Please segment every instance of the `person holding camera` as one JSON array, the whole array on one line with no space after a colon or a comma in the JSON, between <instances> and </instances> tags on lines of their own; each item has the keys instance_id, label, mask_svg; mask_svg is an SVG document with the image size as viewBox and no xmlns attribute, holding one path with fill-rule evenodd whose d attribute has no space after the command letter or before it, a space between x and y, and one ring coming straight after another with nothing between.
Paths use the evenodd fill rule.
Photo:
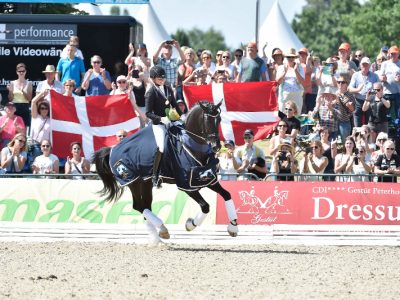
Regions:
<instances>
[{"instance_id":1,"label":"person holding camera","mask_svg":"<svg viewBox=\"0 0 400 300\"><path fill-rule=\"evenodd\" d=\"M172 88L176 88L178 81L178 67L181 62L185 61L185 56L182 50L178 41L174 40L167 40L160 43L159 47L153 57L153 61L154 65L162 67L165 71L165 75L166 81L170 84ZM172 58L172 48L175 47L179 54L179 58ZM161 52L161 56L159 56Z\"/></svg>"},{"instance_id":2,"label":"person holding camera","mask_svg":"<svg viewBox=\"0 0 400 300\"><path fill-rule=\"evenodd\" d=\"M277 174L276 180L281 181L294 181L294 176L288 176L284 174L292 174L296 173L297 169L297 162L294 156L294 151L293 146L289 143L283 143L279 145L278 150L274 156L272 164L274 165L274 169Z\"/></svg>"},{"instance_id":3,"label":"person holding camera","mask_svg":"<svg viewBox=\"0 0 400 300\"><path fill-rule=\"evenodd\" d=\"M317 140L311 143L311 152L306 153L302 162L301 173L306 174L323 174L325 169L328 164L328 160L323 154L324 150L321 142ZM321 181L323 177L321 176L310 176L305 178L306 181Z\"/></svg>"},{"instance_id":4,"label":"person holding camera","mask_svg":"<svg viewBox=\"0 0 400 300\"><path fill-rule=\"evenodd\" d=\"M383 154L379 155L375 163L374 170L374 174L383 175L378 177L378 182L397 182L397 178L395 175L400 176L400 159L399 155L395 153L395 143L391 140L387 140L383 145Z\"/></svg>"},{"instance_id":5,"label":"person holding camera","mask_svg":"<svg viewBox=\"0 0 400 300\"><path fill-rule=\"evenodd\" d=\"M366 100L363 105L362 110L365 111L369 111L369 117L368 124L371 129L374 133L374 137L380 132L384 132L388 133L388 119L387 115L389 111L391 105L390 101L383 97L383 84L380 82L378 82L373 84L373 89L367 93Z\"/></svg>"},{"instance_id":6,"label":"person holding camera","mask_svg":"<svg viewBox=\"0 0 400 300\"><path fill-rule=\"evenodd\" d=\"M247 129L244 133L244 138L245 144L239 147L235 152L235 158L238 163L239 161L240 167L236 169L238 173L251 173L257 176L257 178L264 178L267 171L264 151L255 145L254 144L254 134L251 129Z\"/></svg>"}]
</instances>

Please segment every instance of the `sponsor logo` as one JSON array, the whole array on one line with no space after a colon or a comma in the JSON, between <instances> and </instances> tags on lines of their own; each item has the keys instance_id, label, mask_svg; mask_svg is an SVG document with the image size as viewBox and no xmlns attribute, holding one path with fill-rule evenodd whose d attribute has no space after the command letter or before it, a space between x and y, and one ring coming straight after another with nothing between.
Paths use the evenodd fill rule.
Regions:
<instances>
[{"instance_id":1,"label":"sponsor logo","mask_svg":"<svg viewBox=\"0 0 400 300\"><path fill-rule=\"evenodd\" d=\"M248 215L248 214L252 215L251 224L273 223L278 220L279 215L286 214L293 214L286 206L288 199L289 191L285 190L279 191L277 186L274 187L273 194L264 200L257 196L253 185L250 191L239 191L240 205L237 212L239 214Z\"/></svg>"}]
</instances>

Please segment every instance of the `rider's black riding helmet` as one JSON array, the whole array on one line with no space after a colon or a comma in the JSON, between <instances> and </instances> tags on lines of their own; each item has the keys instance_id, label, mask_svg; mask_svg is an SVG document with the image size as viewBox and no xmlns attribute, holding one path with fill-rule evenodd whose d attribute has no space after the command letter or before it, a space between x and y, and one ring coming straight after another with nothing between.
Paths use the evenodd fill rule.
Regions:
<instances>
[{"instance_id":1,"label":"rider's black riding helmet","mask_svg":"<svg viewBox=\"0 0 400 300\"><path fill-rule=\"evenodd\" d=\"M154 79L157 78L165 78L166 73L165 72L164 68L163 68L159 66L155 66L150 69L150 78Z\"/></svg>"}]
</instances>

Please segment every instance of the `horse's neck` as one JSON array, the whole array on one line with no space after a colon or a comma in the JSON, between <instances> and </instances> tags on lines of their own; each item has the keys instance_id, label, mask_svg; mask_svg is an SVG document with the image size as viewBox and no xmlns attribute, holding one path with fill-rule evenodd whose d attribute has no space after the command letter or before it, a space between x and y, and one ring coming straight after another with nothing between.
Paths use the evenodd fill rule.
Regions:
<instances>
[{"instance_id":1,"label":"horse's neck","mask_svg":"<svg viewBox=\"0 0 400 300\"><path fill-rule=\"evenodd\" d=\"M203 140L196 138L196 136L192 136L187 131L184 135L183 133L182 139L183 143L198 160L203 162L207 159L209 151L209 145Z\"/></svg>"}]
</instances>

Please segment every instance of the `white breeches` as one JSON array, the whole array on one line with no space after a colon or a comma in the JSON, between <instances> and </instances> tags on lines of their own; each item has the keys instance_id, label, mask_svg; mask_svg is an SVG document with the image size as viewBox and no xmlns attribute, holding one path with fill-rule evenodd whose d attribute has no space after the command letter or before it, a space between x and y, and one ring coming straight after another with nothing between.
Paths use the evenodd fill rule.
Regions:
<instances>
[{"instance_id":1,"label":"white breeches","mask_svg":"<svg viewBox=\"0 0 400 300\"><path fill-rule=\"evenodd\" d=\"M163 153L164 151L164 143L166 131L165 125L162 124L156 125L153 124L152 127L156 142L157 145L160 152Z\"/></svg>"}]
</instances>

